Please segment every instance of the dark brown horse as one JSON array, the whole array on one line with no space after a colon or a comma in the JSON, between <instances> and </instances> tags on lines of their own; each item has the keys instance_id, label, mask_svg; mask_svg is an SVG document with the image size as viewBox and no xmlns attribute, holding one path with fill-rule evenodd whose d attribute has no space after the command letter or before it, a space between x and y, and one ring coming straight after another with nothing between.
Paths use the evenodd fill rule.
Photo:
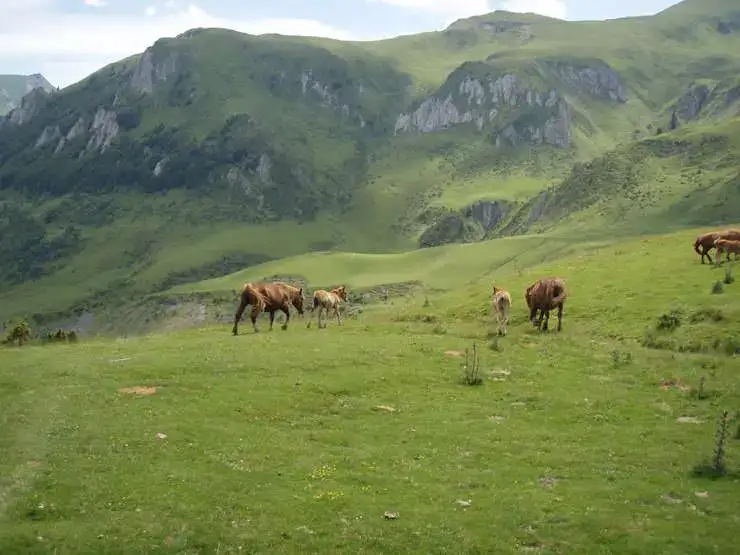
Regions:
<instances>
[{"instance_id":1,"label":"dark brown horse","mask_svg":"<svg viewBox=\"0 0 740 555\"><path fill-rule=\"evenodd\" d=\"M558 308L558 323L557 330L561 332L562 326L562 317L564 302L567 297L564 279L551 277L538 280L525 290L525 298L530 311L530 320L534 326L540 328L544 331L548 331L549 313L551 309ZM536 316L539 309L540 315L539 320L536 320ZM543 316L545 320L543 324Z\"/></svg>"},{"instance_id":2,"label":"dark brown horse","mask_svg":"<svg viewBox=\"0 0 740 555\"><path fill-rule=\"evenodd\" d=\"M709 232L701 235L696 238L693 245L695 252L701 256L701 263L704 264L704 257L706 256L711 265L713 261L709 253L711 249L715 248L715 244L718 239L733 240L740 240L740 230L731 228L725 230Z\"/></svg>"},{"instance_id":3,"label":"dark brown horse","mask_svg":"<svg viewBox=\"0 0 740 555\"><path fill-rule=\"evenodd\" d=\"M303 304L303 289L280 282L272 283L245 283L240 298L240 303L236 311L232 333L238 336L238 324L247 305L252 305L251 318L255 333L259 331L256 324L257 316L264 311L268 312L270 317L270 330L272 330L276 311L281 310L286 316L286 320L282 327L283 331L287 329L290 318L290 304L294 306L300 314L304 315Z\"/></svg>"}]
</instances>

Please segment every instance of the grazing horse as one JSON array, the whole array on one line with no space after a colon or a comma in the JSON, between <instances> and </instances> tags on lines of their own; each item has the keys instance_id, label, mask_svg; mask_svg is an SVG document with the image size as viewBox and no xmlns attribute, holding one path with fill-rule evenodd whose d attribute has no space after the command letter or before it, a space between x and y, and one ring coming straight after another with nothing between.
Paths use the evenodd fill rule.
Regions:
<instances>
[{"instance_id":1,"label":"grazing horse","mask_svg":"<svg viewBox=\"0 0 740 555\"><path fill-rule=\"evenodd\" d=\"M715 248L715 244L718 239L723 239L736 241L740 239L740 230L731 228L726 230L709 232L701 235L696 238L693 245L695 252L701 256L701 263L704 264L704 257L706 256L710 264L713 262L709 252L712 248Z\"/></svg>"},{"instance_id":2,"label":"grazing horse","mask_svg":"<svg viewBox=\"0 0 740 555\"><path fill-rule=\"evenodd\" d=\"M238 335L238 323L247 305L252 305L251 318L255 333L259 332L256 322L258 315L264 311L269 312L270 322L270 330L272 330L276 311L280 309L286 316L286 320L282 327L283 331L287 329L290 318L290 304L294 306L300 314L304 315L303 302L303 289L280 282L272 283L246 283L243 288L240 299L240 303L236 311L232 333Z\"/></svg>"},{"instance_id":3,"label":"grazing horse","mask_svg":"<svg viewBox=\"0 0 740 555\"><path fill-rule=\"evenodd\" d=\"M311 310L319 309L317 316L318 322L318 327L321 328L321 315L322 311L326 311L327 319L329 316L329 312L333 311L338 320L338 324L342 325L339 307L342 300L347 302L347 293L344 285L327 292L326 290L320 289L315 291L313 297L313 306ZM324 327L327 327L325 322Z\"/></svg>"},{"instance_id":4,"label":"grazing horse","mask_svg":"<svg viewBox=\"0 0 740 555\"><path fill-rule=\"evenodd\" d=\"M548 331L549 313L551 309L558 308L558 323L557 330L561 332L562 326L562 315L564 302L568 295L565 289L565 282L560 278L555 278L551 277L538 280L526 289L525 296L530 312L530 320L534 326L540 328L544 331ZM536 321L536 316L538 309L540 312L539 320ZM543 326L543 317L545 318Z\"/></svg>"},{"instance_id":5,"label":"grazing horse","mask_svg":"<svg viewBox=\"0 0 740 555\"><path fill-rule=\"evenodd\" d=\"M497 320L497 334L506 336L509 317L509 312L511 304L511 297L509 291L493 286L492 303Z\"/></svg>"},{"instance_id":6,"label":"grazing horse","mask_svg":"<svg viewBox=\"0 0 740 555\"><path fill-rule=\"evenodd\" d=\"M740 253L740 240L735 240L719 239L715 242L716 252L716 267L721 264L722 253L726 253L726 260L730 262L730 253L734 253L736 261Z\"/></svg>"}]
</instances>

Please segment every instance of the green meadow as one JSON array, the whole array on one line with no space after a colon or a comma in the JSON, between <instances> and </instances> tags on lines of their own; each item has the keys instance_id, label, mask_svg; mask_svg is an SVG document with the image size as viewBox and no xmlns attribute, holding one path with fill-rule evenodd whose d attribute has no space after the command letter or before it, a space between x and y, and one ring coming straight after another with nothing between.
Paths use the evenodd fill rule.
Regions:
<instances>
[{"instance_id":1,"label":"green meadow","mask_svg":"<svg viewBox=\"0 0 740 555\"><path fill-rule=\"evenodd\" d=\"M555 238L522 237L390 255L306 254L182 288L181 293L231 290L257 275L301 274L312 284L346 283L351 288L413 280L423 283L414 294L391 296L387 303L351 304L341 327L331 320L327 329L306 328L310 315L292 318L289 329L253 333L248 321L233 338L229 323L125 339L98 338L75 343L0 349L0 553L633 553L690 554L729 553L735 550L740 446L738 432L740 327L740 283L724 283L727 271L700 264L690 245L698 229L671 234L584 245ZM528 321L523 288L545 274L564 277L569 291L562 332L539 333ZM496 337L489 292L494 283L511 291L513 302L508 336ZM723 475L712 475L702 466L712 460L718 419L723 410L729 411ZM465 352L476 345L481 385L463 383Z\"/></svg>"}]
</instances>

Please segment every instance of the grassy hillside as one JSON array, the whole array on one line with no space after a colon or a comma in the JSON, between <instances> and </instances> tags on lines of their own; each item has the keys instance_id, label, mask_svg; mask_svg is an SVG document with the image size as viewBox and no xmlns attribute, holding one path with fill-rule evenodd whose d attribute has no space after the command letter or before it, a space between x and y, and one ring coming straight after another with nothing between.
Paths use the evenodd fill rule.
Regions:
<instances>
[{"instance_id":1,"label":"grassy hillside","mask_svg":"<svg viewBox=\"0 0 740 555\"><path fill-rule=\"evenodd\" d=\"M734 218L731 204L720 202L733 182L729 167L715 168L716 160L734 157L737 74L740 63L735 4L715 2L705 8L690 0L657 16L600 22L566 22L532 15L500 12L456 22L444 31L364 43L276 36L255 37L221 29L198 29L156 43L144 53L115 63L58 93L26 95L23 106L0 121L0 234L13 239L0 247L2 259L13 261L0 268L0 318L78 310L106 300L112 302L231 272L261 262L318 251L387 253L563 226L564 231L612 234L614 224L657 233L683 225L716 224ZM715 133L728 138L702 147L698 154L654 155L650 146ZM651 204L635 207L614 193L613 183L626 179ZM708 188L711 194L683 199L692 187ZM581 187L587 187L589 202L573 201ZM678 129L666 134L675 111Z\"/></svg>"},{"instance_id":2,"label":"grassy hillside","mask_svg":"<svg viewBox=\"0 0 740 555\"><path fill-rule=\"evenodd\" d=\"M504 233L554 229L574 233L609 228L612 233L644 233L673 226L722 225L733 220L740 207L740 176L736 162L740 152L740 119L735 118L713 125L687 126L670 133L646 139L609 152L585 164L577 164L566 179L531 199L514 218Z\"/></svg>"},{"instance_id":3,"label":"grassy hillside","mask_svg":"<svg viewBox=\"0 0 740 555\"><path fill-rule=\"evenodd\" d=\"M230 337L228 325L136 339L0 349L0 418L9 425L0 427L0 552L158 551L375 553L412 551L439 552L561 553L626 552L696 553L733 551L740 444L734 437L739 386L734 353L739 345L737 282L712 295L712 285L724 273L701 265L689 248L695 231L635 240L573 255L519 272L512 266L484 276L481 267L444 278L454 291L366 312L320 331L295 321L290 330ZM551 274L565 277L569 291L562 333L539 334L527 323L522 291L534 278ZM493 281L512 290L513 304L509 336L493 341L489 297ZM716 422L722 410L730 411L724 478L708 479L703 465L712 455ZM461 384L463 359L456 354L475 343L479 346L482 386ZM337 268L336 280L395 271L381 259ZM657 325L673 313L680 323L673 331L659 330ZM397 260L396 268L415 268L421 261ZM460 253L480 246L456 247Z\"/></svg>"}]
</instances>

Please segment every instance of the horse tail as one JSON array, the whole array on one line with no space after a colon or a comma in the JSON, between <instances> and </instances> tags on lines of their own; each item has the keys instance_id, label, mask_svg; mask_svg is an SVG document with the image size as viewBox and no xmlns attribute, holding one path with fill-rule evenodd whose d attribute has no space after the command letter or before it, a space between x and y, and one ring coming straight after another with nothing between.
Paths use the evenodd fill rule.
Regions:
<instances>
[{"instance_id":1,"label":"horse tail","mask_svg":"<svg viewBox=\"0 0 740 555\"><path fill-rule=\"evenodd\" d=\"M504 318L508 318L511 303L511 299L509 295L503 295L499 300L499 305Z\"/></svg>"},{"instance_id":2,"label":"horse tail","mask_svg":"<svg viewBox=\"0 0 740 555\"><path fill-rule=\"evenodd\" d=\"M703 253L699 250L699 246L701 243L701 236L694 241L693 247L696 253L700 255Z\"/></svg>"},{"instance_id":3,"label":"horse tail","mask_svg":"<svg viewBox=\"0 0 740 555\"><path fill-rule=\"evenodd\" d=\"M313 300L313 308L314 310L319 306L320 302L319 297L316 295L314 295Z\"/></svg>"},{"instance_id":4,"label":"horse tail","mask_svg":"<svg viewBox=\"0 0 740 555\"><path fill-rule=\"evenodd\" d=\"M552 306L556 306L560 304L566 299L568 295L564 287L561 290L560 294L556 296L552 299L551 304Z\"/></svg>"}]
</instances>

